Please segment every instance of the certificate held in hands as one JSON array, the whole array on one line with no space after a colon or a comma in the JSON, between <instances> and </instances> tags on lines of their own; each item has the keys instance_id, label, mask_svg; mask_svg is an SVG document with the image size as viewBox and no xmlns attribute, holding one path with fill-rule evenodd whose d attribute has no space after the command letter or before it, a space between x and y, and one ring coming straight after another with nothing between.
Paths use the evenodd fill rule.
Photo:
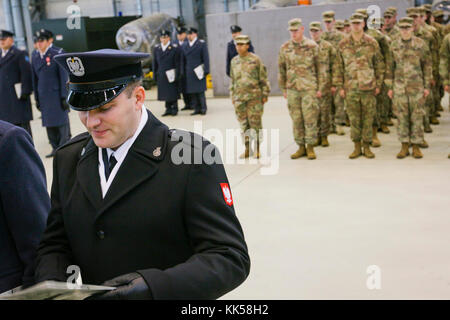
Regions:
<instances>
[{"instance_id":1,"label":"certificate held in hands","mask_svg":"<svg viewBox=\"0 0 450 320\"><path fill-rule=\"evenodd\" d=\"M171 69L166 71L166 75L169 83L173 83L175 80L175 69Z\"/></svg>"},{"instance_id":2,"label":"certificate held in hands","mask_svg":"<svg viewBox=\"0 0 450 320\"><path fill-rule=\"evenodd\" d=\"M194 71L199 80L202 80L204 77L204 65L202 64L200 65L195 68L194 67Z\"/></svg>"}]
</instances>

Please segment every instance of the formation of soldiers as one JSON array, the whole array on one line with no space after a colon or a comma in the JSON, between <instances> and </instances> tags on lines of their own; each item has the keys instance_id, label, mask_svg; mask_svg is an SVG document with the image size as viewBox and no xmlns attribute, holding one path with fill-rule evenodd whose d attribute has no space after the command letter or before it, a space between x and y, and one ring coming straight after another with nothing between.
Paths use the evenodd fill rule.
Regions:
<instances>
[{"instance_id":1,"label":"formation of soldiers","mask_svg":"<svg viewBox=\"0 0 450 320\"><path fill-rule=\"evenodd\" d=\"M429 147L423 135L433 131L430 124L438 125L444 91L450 92L449 87L450 26L442 26L443 11L431 12L431 5L408 8L406 15L397 22L397 9L390 6L384 13L382 18L370 18L366 9L358 9L347 21L336 20L334 11L327 11L322 14L325 29L320 21L311 22L309 26L310 38L304 36L305 29L300 18L289 20L290 39L281 46L278 58L278 84L286 99L293 126L293 135L299 149L290 157L295 159L305 156L309 159L317 159L313 148L319 145L329 147L328 134L344 135L343 125L349 125L354 148L348 158L355 159L362 155L368 158L375 158L370 147L381 147L377 132L390 133L388 126L393 126L392 118L397 118L397 134L402 147L396 157L401 159L410 155L410 147L414 158L423 158L421 148ZM246 152L240 157L247 158L253 154L251 142L255 141L255 158L259 157L259 144L263 106L270 90L265 66L259 57L250 51L250 37L239 34L233 36L238 55L231 60L230 74L231 82L231 96L241 128Z\"/></svg>"}]
</instances>

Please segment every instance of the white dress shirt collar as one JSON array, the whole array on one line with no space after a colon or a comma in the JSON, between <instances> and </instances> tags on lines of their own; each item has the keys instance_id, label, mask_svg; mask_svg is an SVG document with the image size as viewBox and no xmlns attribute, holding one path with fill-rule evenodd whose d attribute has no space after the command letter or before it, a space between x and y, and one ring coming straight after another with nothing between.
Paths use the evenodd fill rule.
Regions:
<instances>
[{"instance_id":1,"label":"white dress shirt collar","mask_svg":"<svg viewBox=\"0 0 450 320\"><path fill-rule=\"evenodd\" d=\"M44 53L42 53L39 51L38 51L42 60L43 56L44 57L49 49L50 47L51 49L52 45L51 43L47 48Z\"/></svg>"},{"instance_id":2,"label":"white dress shirt collar","mask_svg":"<svg viewBox=\"0 0 450 320\"><path fill-rule=\"evenodd\" d=\"M162 51L164 52L171 43L170 41L165 45L161 44Z\"/></svg>"},{"instance_id":3,"label":"white dress shirt collar","mask_svg":"<svg viewBox=\"0 0 450 320\"><path fill-rule=\"evenodd\" d=\"M1 55L2 58L6 56L10 49L6 50L3 50L2 48L2 57Z\"/></svg>"},{"instance_id":4,"label":"white dress shirt collar","mask_svg":"<svg viewBox=\"0 0 450 320\"><path fill-rule=\"evenodd\" d=\"M111 149L107 148L108 158L113 154L117 162L110 174L110 175L107 181L106 180L104 169L104 165L102 155L102 148L98 148L99 171L101 188L102 190L102 197L104 198L117 173L127 154L134 142L141 132L147 122L148 118L147 110L143 104L139 125L137 129L133 136L127 140L115 151Z\"/></svg>"},{"instance_id":5,"label":"white dress shirt collar","mask_svg":"<svg viewBox=\"0 0 450 320\"><path fill-rule=\"evenodd\" d=\"M197 41L197 37L192 41L193 42L189 41L189 46L192 47L195 43Z\"/></svg>"}]
</instances>

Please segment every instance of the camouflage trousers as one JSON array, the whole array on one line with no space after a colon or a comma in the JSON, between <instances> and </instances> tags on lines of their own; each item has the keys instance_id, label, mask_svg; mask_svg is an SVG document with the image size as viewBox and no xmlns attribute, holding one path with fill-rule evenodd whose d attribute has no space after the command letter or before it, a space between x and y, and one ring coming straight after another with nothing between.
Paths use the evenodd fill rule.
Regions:
<instances>
[{"instance_id":1,"label":"camouflage trousers","mask_svg":"<svg viewBox=\"0 0 450 320\"><path fill-rule=\"evenodd\" d=\"M318 140L318 125L317 127L319 116L319 103L315 91L300 91L287 89L287 94L288 108L293 124L294 141L299 145L309 144L314 145Z\"/></svg>"},{"instance_id":2,"label":"camouflage trousers","mask_svg":"<svg viewBox=\"0 0 450 320\"><path fill-rule=\"evenodd\" d=\"M352 141L357 142L361 141L369 143L372 142L373 128L374 119L376 112L376 98L373 92L350 91L346 93L347 112L349 116L351 131L351 137Z\"/></svg>"},{"instance_id":3,"label":"camouflage trousers","mask_svg":"<svg viewBox=\"0 0 450 320\"><path fill-rule=\"evenodd\" d=\"M336 92L333 98L332 111L331 110L332 116L331 114L332 119L332 123L336 125L341 125L345 124L346 120L346 104L345 99L340 96L338 92Z\"/></svg>"},{"instance_id":4,"label":"camouflage trousers","mask_svg":"<svg viewBox=\"0 0 450 320\"><path fill-rule=\"evenodd\" d=\"M250 100L244 101L239 101L235 100L234 106L236 115L241 129L241 134L244 142L249 141L249 139L255 139L256 137L250 135L253 130L249 129L254 129L254 134L258 135L260 142L262 137L261 133L262 125L263 105L260 97L259 99Z\"/></svg>"},{"instance_id":5,"label":"camouflage trousers","mask_svg":"<svg viewBox=\"0 0 450 320\"><path fill-rule=\"evenodd\" d=\"M398 93L394 92L393 103L393 109L398 121L397 122L397 130L399 141L403 143L421 144L424 140L424 132L423 117L425 116L425 112L423 92L418 92L414 94L407 94L403 92Z\"/></svg>"},{"instance_id":6,"label":"camouflage trousers","mask_svg":"<svg viewBox=\"0 0 450 320\"><path fill-rule=\"evenodd\" d=\"M388 89L384 84L383 86L380 93L380 94L376 96L377 102L377 111L376 118L374 122L374 127L380 128L381 125L386 125L389 119L390 110L392 107L391 105L392 103L390 99L387 94L388 90Z\"/></svg>"},{"instance_id":7,"label":"camouflage trousers","mask_svg":"<svg viewBox=\"0 0 450 320\"><path fill-rule=\"evenodd\" d=\"M332 99L331 94L332 93L322 96L322 98L318 99L319 105L319 115L318 120L319 136L322 137L326 137L329 135L331 122L330 121L331 111Z\"/></svg>"},{"instance_id":8,"label":"camouflage trousers","mask_svg":"<svg viewBox=\"0 0 450 320\"><path fill-rule=\"evenodd\" d=\"M430 90L430 94L427 97L425 101L425 115L423 118L423 122L425 126L429 126L430 124L430 118L433 114L434 116L434 101L433 90Z\"/></svg>"}]
</instances>

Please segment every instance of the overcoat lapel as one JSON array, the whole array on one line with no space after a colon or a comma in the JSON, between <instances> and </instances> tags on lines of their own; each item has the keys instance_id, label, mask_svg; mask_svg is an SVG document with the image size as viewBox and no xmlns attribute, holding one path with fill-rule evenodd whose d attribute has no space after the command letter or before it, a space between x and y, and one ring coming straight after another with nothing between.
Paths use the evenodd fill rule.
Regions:
<instances>
[{"instance_id":1,"label":"overcoat lapel","mask_svg":"<svg viewBox=\"0 0 450 320\"><path fill-rule=\"evenodd\" d=\"M6 65L9 60L15 55L15 48L16 47L12 46L6 55L2 58L0 58L0 66ZM0 52L0 57L1 55L1 50Z\"/></svg>"}]
</instances>

